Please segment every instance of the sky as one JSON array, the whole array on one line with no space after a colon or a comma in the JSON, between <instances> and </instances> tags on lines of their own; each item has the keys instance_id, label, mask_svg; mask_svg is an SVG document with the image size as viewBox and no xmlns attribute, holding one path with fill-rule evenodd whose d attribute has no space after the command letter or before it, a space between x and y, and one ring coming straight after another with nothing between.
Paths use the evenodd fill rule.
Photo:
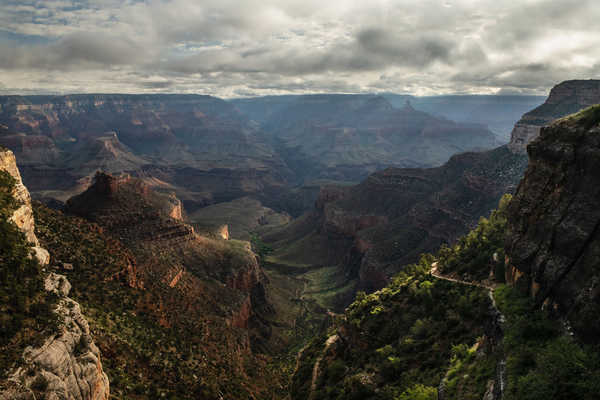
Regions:
<instances>
[{"instance_id":1,"label":"sky","mask_svg":"<svg viewBox=\"0 0 600 400\"><path fill-rule=\"evenodd\" d=\"M238 0L0 0L0 94L71 93L199 93L227 98L277 94L394 92L418 95L461 94L547 94L550 88L563 80L600 78L600 7L595 0Z\"/></svg>"}]
</instances>

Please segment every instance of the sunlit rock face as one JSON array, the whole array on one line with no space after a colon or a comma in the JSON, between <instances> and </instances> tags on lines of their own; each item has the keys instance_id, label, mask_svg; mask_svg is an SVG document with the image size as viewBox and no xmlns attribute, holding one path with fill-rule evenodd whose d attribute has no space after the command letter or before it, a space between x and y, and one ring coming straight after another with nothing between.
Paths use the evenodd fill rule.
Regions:
<instances>
[{"instance_id":1,"label":"sunlit rock face","mask_svg":"<svg viewBox=\"0 0 600 400\"><path fill-rule=\"evenodd\" d=\"M511 134L511 140L508 146L512 152L526 154L526 146L539 135L541 127L549 124L556 119L578 111L584 108L595 104L600 103L600 80L572 80L563 82L556 86L552 89L548 98L545 103L524 115L516 124Z\"/></svg>"},{"instance_id":2,"label":"sunlit rock face","mask_svg":"<svg viewBox=\"0 0 600 400\"><path fill-rule=\"evenodd\" d=\"M0 169L9 172L16 182L15 190L13 195L20 205L18 209L14 212L10 220L14 222L25 235L26 239L33 244L34 255L43 266L49 263L49 255L47 251L39 246L39 242L35 234L35 224L33 216L33 212L31 206L31 198L28 190L23 184L14 154L9 150L0 150Z\"/></svg>"}]
</instances>

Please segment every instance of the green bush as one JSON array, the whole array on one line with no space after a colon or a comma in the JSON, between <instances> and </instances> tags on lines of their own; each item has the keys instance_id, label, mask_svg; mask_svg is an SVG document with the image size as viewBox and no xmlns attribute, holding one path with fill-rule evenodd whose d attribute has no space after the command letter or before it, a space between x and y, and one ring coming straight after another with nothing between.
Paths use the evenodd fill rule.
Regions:
<instances>
[{"instance_id":1,"label":"green bush","mask_svg":"<svg viewBox=\"0 0 600 400\"><path fill-rule=\"evenodd\" d=\"M438 267L441 273L458 275L462 279L477 281L487 279L491 270L495 278L501 282L504 282L504 241L507 218L506 210L512 195L506 194L501 199L497 210L491 212L489 219L481 217L477 227L466 235L460 238L454 246L443 245L437 255Z\"/></svg>"},{"instance_id":2,"label":"green bush","mask_svg":"<svg viewBox=\"0 0 600 400\"><path fill-rule=\"evenodd\" d=\"M418 384L404 391L397 400L437 400L438 396L437 393L437 388L425 386L420 384Z\"/></svg>"},{"instance_id":3,"label":"green bush","mask_svg":"<svg viewBox=\"0 0 600 400\"><path fill-rule=\"evenodd\" d=\"M600 360L598 349L580 345L570 337L564 335L557 321L549 317L545 312L535 308L532 300L511 287L503 286L496 290L497 303L506 318L505 328L504 349L507 359L507 374L508 386L506 396L506 400L538 400L597 399L600 392Z\"/></svg>"},{"instance_id":4,"label":"green bush","mask_svg":"<svg viewBox=\"0 0 600 400\"><path fill-rule=\"evenodd\" d=\"M52 311L57 298L43 290L43 281L42 270L36 258L32 256L31 245L14 223L8 220L19 205L13 195L16 182L12 176L6 171L0 171L0 378L4 376L15 364L20 358L23 348L27 345L38 344L44 336L44 332L54 332L58 324L57 316Z\"/></svg>"}]
</instances>

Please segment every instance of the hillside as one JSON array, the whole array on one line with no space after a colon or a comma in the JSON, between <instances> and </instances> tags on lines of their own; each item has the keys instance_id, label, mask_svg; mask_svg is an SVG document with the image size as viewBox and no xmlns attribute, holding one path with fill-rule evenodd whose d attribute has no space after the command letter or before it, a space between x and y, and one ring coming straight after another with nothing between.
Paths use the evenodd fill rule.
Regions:
<instances>
[{"instance_id":1,"label":"hillside","mask_svg":"<svg viewBox=\"0 0 600 400\"><path fill-rule=\"evenodd\" d=\"M449 247L443 245L436 254L424 254L418 263L406 266L386 287L369 295L359 292L355 300L336 321L326 335L318 336L300 353L292 387L292 399L486 399L533 400L597 398L600 373L600 352L597 341L597 326L593 321L598 303L595 288L598 271L595 203L596 171L600 110L594 106L542 128L540 135L528 148L530 163L514 198L504 197L489 219L481 218L476 228Z\"/></svg>"},{"instance_id":2,"label":"hillside","mask_svg":"<svg viewBox=\"0 0 600 400\"><path fill-rule=\"evenodd\" d=\"M358 185L349 187L324 187L313 211L287 226L266 234L263 238L276 249L271 257L273 262L289 266L291 270L297 265L326 266L336 277L335 286L339 292L328 301L328 305L341 307L346 305L352 291L359 290L373 291L383 287L404 265L417 261L421 253L435 251L442 243L452 243L473 228L480 217L488 215L504 193L514 193L527 165L527 156L521 151L513 151L514 145L509 145L483 152L469 152L453 156L444 166L426 169L391 168L375 173ZM596 81L578 81L557 85L548 99L554 109L583 107L577 98L562 95L561 87L575 85L578 92L584 92L600 101L600 92L596 91Z\"/></svg>"},{"instance_id":3,"label":"hillside","mask_svg":"<svg viewBox=\"0 0 600 400\"><path fill-rule=\"evenodd\" d=\"M600 330L600 325L595 317L600 310L599 273L597 259L600 249L598 200L598 174L600 141L598 137L600 118L600 107L596 105L560 120L548 127L542 129L538 138L532 142L528 148L530 163L509 210L510 216L506 245L510 266L507 279L534 299L537 305L553 310L571 321L574 331L588 343L595 343Z\"/></svg>"},{"instance_id":4,"label":"hillside","mask_svg":"<svg viewBox=\"0 0 600 400\"><path fill-rule=\"evenodd\" d=\"M108 400L110 392L109 382L102 365L100 352L94 341L86 318L83 314L79 303L68 297L71 287L70 282L63 276L47 270L50 256L47 250L42 247L34 231L37 226L33 216L29 193L22 183L13 153L0 147L0 308L2 315L0 322L0 399L68 398L83 398L93 400Z\"/></svg>"}]
</instances>

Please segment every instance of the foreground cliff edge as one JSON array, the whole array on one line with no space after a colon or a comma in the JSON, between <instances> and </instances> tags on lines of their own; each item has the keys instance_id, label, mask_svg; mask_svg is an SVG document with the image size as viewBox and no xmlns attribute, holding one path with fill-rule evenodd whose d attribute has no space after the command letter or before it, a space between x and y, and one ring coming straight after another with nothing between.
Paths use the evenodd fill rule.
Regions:
<instances>
[{"instance_id":1,"label":"foreground cliff edge","mask_svg":"<svg viewBox=\"0 0 600 400\"><path fill-rule=\"evenodd\" d=\"M0 379L0 399L52 399L105 400L109 398L109 381L102 368L100 353L93 340L87 321L81 312L80 305L68 297L71 286L64 276L53 273L46 273L45 267L49 261L49 253L40 246L34 231L35 226L29 193L22 183L13 152L0 148L0 173L2 177L2 215L11 214L8 221L3 221L3 237L2 269L3 300L14 305L1 304L2 310L8 314L2 317L2 369ZM20 249L29 249L29 257L23 252L19 253ZM7 242L11 238L16 238L15 242ZM12 277L15 282L7 282Z\"/></svg>"}]
</instances>

